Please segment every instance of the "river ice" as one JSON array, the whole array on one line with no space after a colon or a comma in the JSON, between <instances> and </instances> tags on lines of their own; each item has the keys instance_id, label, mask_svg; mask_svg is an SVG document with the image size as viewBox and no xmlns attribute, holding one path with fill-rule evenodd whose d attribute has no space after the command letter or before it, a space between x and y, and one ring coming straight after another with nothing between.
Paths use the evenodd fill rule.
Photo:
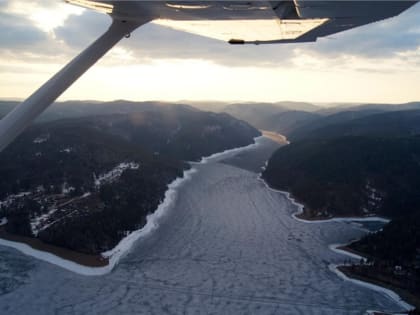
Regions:
<instances>
[{"instance_id":1,"label":"river ice","mask_svg":"<svg viewBox=\"0 0 420 315\"><path fill-rule=\"evenodd\" d=\"M329 265L340 263L349 258L330 250L328 246L333 243L345 243L366 233L364 228L352 222L332 222L320 224L308 224L297 221L290 215L297 209L284 195L268 189L258 178L258 170L277 145L266 139L261 139L260 145L221 162L213 161L195 166L198 170L189 181L179 188L177 199L173 206L160 220L160 226L153 233L137 242L135 247L110 274L102 276L82 276L24 255L11 248L0 247L0 314L246 314L364 314L367 309L400 310L399 306L385 295L343 280L329 269Z\"/></svg>"}]
</instances>

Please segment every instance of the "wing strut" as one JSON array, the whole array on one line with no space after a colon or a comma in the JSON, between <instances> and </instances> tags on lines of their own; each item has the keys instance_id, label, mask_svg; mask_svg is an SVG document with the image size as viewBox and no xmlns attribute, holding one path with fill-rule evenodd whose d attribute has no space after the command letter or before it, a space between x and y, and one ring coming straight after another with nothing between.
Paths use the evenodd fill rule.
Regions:
<instances>
[{"instance_id":1,"label":"wing strut","mask_svg":"<svg viewBox=\"0 0 420 315\"><path fill-rule=\"evenodd\" d=\"M0 120L0 152L11 142L39 115L49 106L83 74L101 58L115 45L125 36L129 34L140 26L150 21L145 18L144 22L132 22L120 20L114 20L108 30L90 46L75 58L54 76L22 103L18 105L6 116Z\"/></svg>"}]
</instances>

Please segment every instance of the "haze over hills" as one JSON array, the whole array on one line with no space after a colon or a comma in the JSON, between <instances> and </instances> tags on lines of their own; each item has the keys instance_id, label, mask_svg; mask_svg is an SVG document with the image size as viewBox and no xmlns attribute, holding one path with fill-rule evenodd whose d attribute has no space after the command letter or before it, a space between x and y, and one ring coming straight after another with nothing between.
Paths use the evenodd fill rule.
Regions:
<instances>
[{"instance_id":1,"label":"haze over hills","mask_svg":"<svg viewBox=\"0 0 420 315\"><path fill-rule=\"evenodd\" d=\"M400 104L352 104L348 103L338 104L327 104L332 107L326 107L304 102L286 102L266 103L235 103L224 106L223 103L219 103L214 107L210 106L203 101L202 104L206 110L219 112L224 111L239 119L246 121L258 129L275 131L288 136L299 138L301 134L307 134L318 128L334 124L338 124L371 115L376 114L395 111L410 110L420 109L420 102L415 102ZM200 104L191 103L195 106L200 109Z\"/></svg>"},{"instance_id":2,"label":"haze over hills","mask_svg":"<svg viewBox=\"0 0 420 315\"><path fill-rule=\"evenodd\" d=\"M224 113L203 112L188 106L145 103L115 102L106 104L64 104L66 111L52 110L42 118L49 121L33 125L5 150L0 155L0 218L7 218L6 232L35 237L48 243L85 253L96 254L110 249L131 231L141 228L145 223L146 216L155 210L163 198L168 184L190 167L185 161L197 161L203 156L252 143L254 137L261 135L255 128ZM50 120L62 116L71 118Z\"/></svg>"},{"instance_id":3,"label":"haze over hills","mask_svg":"<svg viewBox=\"0 0 420 315\"><path fill-rule=\"evenodd\" d=\"M288 136L292 132L302 126L306 126L313 121L317 121L322 116L316 113L302 111L295 111L287 111L272 115L272 116L265 119L263 126L263 130L269 130L274 131L283 135Z\"/></svg>"},{"instance_id":4,"label":"haze over hills","mask_svg":"<svg viewBox=\"0 0 420 315\"><path fill-rule=\"evenodd\" d=\"M267 103L251 103L247 104L232 104L227 106L222 110L237 118L246 121L257 128L262 129L265 124L265 120L276 114L286 111L286 108L279 106L275 104Z\"/></svg>"},{"instance_id":5,"label":"haze over hills","mask_svg":"<svg viewBox=\"0 0 420 315\"><path fill-rule=\"evenodd\" d=\"M334 114L314 120L306 124L297 127L287 133L289 140L296 141L306 139L327 139L344 136L366 136L389 137L396 137L420 134L419 119L420 121L420 110L407 110L387 112L372 110L362 110L360 111L347 111Z\"/></svg>"},{"instance_id":6,"label":"haze over hills","mask_svg":"<svg viewBox=\"0 0 420 315\"><path fill-rule=\"evenodd\" d=\"M176 103L160 101L146 101L138 102L121 100L107 102L87 101L74 101L58 102L49 108L41 116L37 121L46 121L55 119L95 115L102 111L102 114L123 113L131 113L139 111L150 110L154 108L177 105L206 111L219 112L226 112L237 118L245 121L261 129L272 129L277 126L278 131L285 129L283 123L287 123L291 126L293 121L306 120L309 116L308 112L319 116L319 118L331 116L331 123L335 118L338 122L347 121L350 117L340 117L354 115L353 118L357 118L375 113L415 109L420 109L420 102L413 102L401 104L377 104L327 103L320 105L304 102L283 101L270 103L244 102L231 103L227 102L201 101L195 101L183 100ZM0 118L8 112L20 102L11 100L0 100ZM278 127L274 116L291 110L289 120L279 115ZM300 124L286 129L296 129ZM332 114L338 114L334 119Z\"/></svg>"},{"instance_id":7,"label":"haze over hills","mask_svg":"<svg viewBox=\"0 0 420 315\"><path fill-rule=\"evenodd\" d=\"M122 100L117 100L109 102L87 101L76 101L56 102L45 111L35 122L43 122L60 119L78 117L114 114L129 114L138 112L155 111L162 109L174 107L178 108L182 107L192 110L197 110L193 107L188 105L154 101L137 102ZM15 106L19 104L19 102L11 101L0 101L0 117L5 115Z\"/></svg>"},{"instance_id":8,"label":"haze over hills","mask_svg":"<svg viewBox=\"0 0 420 315\"><path fill-rule=\"evenodd\" d=\"M376 104L371 103L363 104L347 104L345 103L338 106L328 106L318 111L321 114L328 115L343 111L358 111L365 110L388 111L396 111L405 110L420 109L420 102L407 102L409 103L395 104L380 104L382 103Z\"/></svg>"},{"instance_id":9,"label":"haze over hills","mask_svg":"<svg viewBox=\"0 0 420 315\"><path fill-rule=\"evenodd\" d=\"M224 111L239 119L243 120L260 129L269 129L276 124L275 120L273 117L288 111L301 112L313 112L321 108L309 103L283 101L285 102L269 103L241 103L231 104L221 109Z\"/></svg>"}]
</instances>

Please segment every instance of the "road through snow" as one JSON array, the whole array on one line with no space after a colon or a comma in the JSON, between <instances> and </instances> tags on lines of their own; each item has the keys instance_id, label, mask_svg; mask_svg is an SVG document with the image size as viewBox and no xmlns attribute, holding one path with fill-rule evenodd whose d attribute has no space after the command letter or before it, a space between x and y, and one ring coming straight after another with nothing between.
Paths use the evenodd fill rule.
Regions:
<instances>
[{"instance_id":1,"label":"road through snow","mask_svg":"<svg viewBox=\"0 0 420 315\"><path fill-rule=\"evenodd\" d=\"M258 178L257 170L277 145L266 139L261 139L261 144L254 149L230 158L223 163L214 161L197 166L197 170L192 179L180 188L175 204L161 220L159 228L148 237L139 241L132 252L124 258L112 273L102 276L86 277L72 273L50 264L27 257L10 248L0 247L0 314L257 314L362 314L368 309L400 310L399 306L382 294L342 280L327 267L332 263L341 263L348 258L332 251L327 246L332 243L343 243L367 233L358 225L350 222L335 222L319 224L307 224L294 220L291 215L297 208L284 195L268 189Z\"/></svg>"}]
</instances>

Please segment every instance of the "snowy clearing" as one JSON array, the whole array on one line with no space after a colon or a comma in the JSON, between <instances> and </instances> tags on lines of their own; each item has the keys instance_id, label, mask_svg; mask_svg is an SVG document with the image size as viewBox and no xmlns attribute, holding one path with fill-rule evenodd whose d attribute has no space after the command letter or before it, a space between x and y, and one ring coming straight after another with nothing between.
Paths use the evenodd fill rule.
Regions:
<instances>
[{"instance_id":1,"label":"snowy clearing","mask_svg":"<svg viewBox=\"0 0 420 315\"><path fill-rule=\"evenodd\" d=\"M4 205L4 206L8 206L14 201L21 198L33 194L30 192L20 192L22 193L11 195L10 195L7 197L2 201L0 201L0 207Z\"/></svg>"},{"instance_id":2,"label":"snowy clearing","mask_svg":"<svg viewBox=\"0 0 420 315\"><path fill-rule=\"evenodd\" d=\"M126 162L118 164L115 168L114 168L108 172L100 175L97 178L95 174L94 175L95 186L98 188L103 184L112 182L118 179L122 174L125 170L132 169L134 170L139 169L140 165L138 163L132 162Z\"/></svg>"},{"instance_id":3,"label":"snowy clearing","mask_svg":"<svg viewBox=\"0 0 420 315\"><path fill-rule=\"evenodd\" d=\"M3 217L0 221L0 226L6 225L8 221L6 217Z\"/></svg>"}]
</instances>

